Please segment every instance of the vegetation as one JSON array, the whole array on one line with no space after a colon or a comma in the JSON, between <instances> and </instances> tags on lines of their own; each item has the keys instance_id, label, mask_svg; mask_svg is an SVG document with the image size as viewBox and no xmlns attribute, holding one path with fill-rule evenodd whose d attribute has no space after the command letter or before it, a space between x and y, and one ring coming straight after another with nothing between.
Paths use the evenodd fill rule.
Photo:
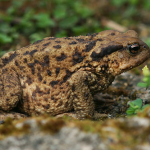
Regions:
<instances>
[{"instance_id":1,"label":"vegetation","mask_svg":"<svg viewBox=\"0 0 150 150\"><path fill-rule=\"evenodd\" d=\"M112 0L109 2L105 1L93 0L88 1L86 0L78 0L74 1L66 0L30 0L14 0L8 1L4 0L0 0L0 52L0 56L9 50L14 50L40 39L49 36L57 36L55 37L70 36L85 35L88 33L100 32L101 31L110 28L103 24L102 21L103 17L113 20L118 23L124 26L132 29L136 29L137 23L142 21L145 24L150 22L149 17L145 18L145 14L149 11L150 1L146 0L142 2L139 0L133 0L129 1L125 0L121 1L116 0ZM150 44L149 40L145 40L149 43Z\"/></svg>"},{"instance_id":2,"label":"vegetation","mask_svg":"<svg viewBox=\"0 0 150 150\"><path fill-rule=\"evenodd\" d=\"M143 87L147 89L150 85L150 71L146 65L143 69L143 73L144 77L142 80L143 80L143 82L139 82L138 85L139 87Z\"/></svg>"},{"instance_id":3,"label":"vegetation","mask_svg":"<svg viewBox=\"0 0 150 150\"><path fill-rule=\"evenodd\" d=\"M129 103L130 107L128 108L126 112L127 114L127 116L136 115L138 111L143 111L146 107L150 106L149 104L147 104L143 106L142 105L142 99L139 99L139 98Z\"/></svg>"},{"instance_id":4,"label":"vegetation","mask_svg":"<svg viewBox=\"0 0 150 150\"><path fill-rule=\"evenodd\" d=\"M127 114L127 116L136 115L138 111L143 111L146 107L150 106L149 104L147 104L143 106L142 105L142 99L139 98L129 103L130 107L128 108L126 112ZM148 88L150 85L150 71L146 65L143 69L143 73L144 77L143 78L143 82L139 82L138 85L138 86Z\"/></svg>"},{"instance_id":5,"label":"vegetation","mask_svg":"<svg viewBox=\"0 0 150 150\"><path fill-rule=\"evenodd\" d=\"M11 44L17 44L21 36L25 41L26 39L25 45L41 39L47 36L54 36L58 37L75 35L84 34L95 31L98 32L102 30L100 29L98 21L94 18L92 17L94 13L92 9L90 9L85 5L84 5L83 1L77 0L78 1L62 0L49 0L37 1L35 5L33 2L35 1L22 0L22 1L17 0L13 0L10 2L5 2L6 8L3 13L0 13L1 22L0 25L0 44L3 46L0 48L1 52L1 56L3 54L2 50L6 49L8 43ZM22 10L21 12L19 11Z\"/></svg>"}]
</instances>

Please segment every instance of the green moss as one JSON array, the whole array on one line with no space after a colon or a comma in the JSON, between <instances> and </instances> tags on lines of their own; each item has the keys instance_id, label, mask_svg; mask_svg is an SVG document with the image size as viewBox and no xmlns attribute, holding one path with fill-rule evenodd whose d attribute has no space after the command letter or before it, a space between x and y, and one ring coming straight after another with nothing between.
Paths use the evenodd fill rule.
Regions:
<instances>
[{"instance_id":1,"label":"green moss","mask_svg":"<svg viewBox=\"0 0 150 150\"><path fill-rule=\"evenodd\" d=\"M25 133L29 133L30 126L28 124L24 124L21 128L18 128L14 125L16 125L15 120L14 122L11 118L7 118L9 119L6 119L4 124L0 125L0 139L2 139L10 135L19 135Z\"/></svg>"},{"instance_id":2,"label":"green moss","mask_svg":"<svg viewBox=\"0 0 150 150\"><path fill-rule=\"evenodd\" d=\"M53 134L57 132L65 125L65 121L62 119L58 119L60 118L56 119L58 118L49 118L43 121L42 120L40 121L39 119L38 124L39 126L41 131L46 132L44 133L49 133Z\"/></svg>"},{"instance_id":3,"label":"green moss","mask_svg":"<svg viewBox=\"0 0 150 150\"><path fill-rule=\"evenodd\" d=\"M146 143L147 140L150 132L150 128L144 128L131 127L129 124L130 121L132 121L132 118L112 119L107 119L103 121L81 120L83 121L71 119L70 117L59 118L51 117L47 115L42 115L44 116L27 118L22 120L16 121L12 121L11 119L7 119L5 123L2 125L0 125L0 139L4 138L11 135L16 135L25 134L29 133L30 126L28 124L24 123L24 121L29 120L35 120L40 131L44 132L46 134L54 134L58 132L61 128L65 126L68 127L76 127L85 132L95 133L99 134L104 143L105 142L109 140L112 141L108 144L110 145L110 149L119 150L117 149L122 149L130 147L131 149L135 148L137 144L141 144ZM146 108L143 112L139 113L138 112L138 116L143 117L150 118L149 112L150 108ZM19 124L21 122L22 126L21 128L17 128L16 125Z\"/></svg>"},{"instance_id":4,"label":"green moss","mask_svg":"<svg viewBox=\"0 0 150 150\"><path fill-rule=\"evenodd\" d=\"M52 117L47 116L49 115L41 115L43 116L36 117L26 118L18 120L15 121L10 118L6 119L5 123L0 125L0 139L2 139L8 136L12 136L12 135L16 136L24 134L26 134L30 133L30 132L31 126L30 128L30 123L26 123L25 121L31 120L35 120L35 122L41 131L47 133L53 134L57 132L64 126L66 121L64 121L69 119L59 119Z\"/></svg>"}]
</instances>

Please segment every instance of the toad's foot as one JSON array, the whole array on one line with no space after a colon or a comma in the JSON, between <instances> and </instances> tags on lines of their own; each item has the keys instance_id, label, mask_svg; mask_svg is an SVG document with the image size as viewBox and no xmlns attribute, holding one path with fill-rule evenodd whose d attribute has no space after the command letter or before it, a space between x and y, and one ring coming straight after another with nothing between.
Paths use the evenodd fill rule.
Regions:
<instances>
[{"instance_id":1,"label":"toad's foot","mask_svg":"<svg viewBox=\"0 0 150 150\"><path fill-rule=\"evenodd\" d=\"M86 118L82 118L83 119L91 119L96 120L106 118L109 116L106 114L101 114L95 111L93 117L92 115L92 119L91 116L86 116ZM57 115L56 118L61 118L65 116L68 116L74 119L79 119L77 114L75 112L71 112L69 113L65 113ZM80 119L81 119L81 118L80 118Z\"/></svg>"},{"instance_id":2,"label":"toad's foot","mask_svg":"<svg viewBox=\"0 0 150 150\"><path fill-rule=\"evenodd\" d=\"M27 115L15 112L8 112L10 113L0 111L0 124L4 122L6 122L4 121L8 118L11 118L17 120L15 119L19 119L29 117Z\"/></svg>"}]
</instances>

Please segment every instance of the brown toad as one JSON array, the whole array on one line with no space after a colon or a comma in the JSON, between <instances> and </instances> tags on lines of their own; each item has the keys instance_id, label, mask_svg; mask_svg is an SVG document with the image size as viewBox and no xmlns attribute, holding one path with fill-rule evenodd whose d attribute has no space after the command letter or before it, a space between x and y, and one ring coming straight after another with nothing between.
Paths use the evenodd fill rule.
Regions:
<instances>
[{"instance_id":1,"label":"brown toad","mask_svg":"<svg viewBox=\"0 0 150 150\"><path fill-rule=\"evenodd\" d=\"M96 118L100 115L95 112L95 108L92 96L97 92L103 91L105 89L110 85L116 76L139 65L148 59L150 54L150 49L145 43L138 39L137 34L135 31L130 30L125 33L113 30L108 30L101 32L86 36L71 37L63 38L47 37L28 46L15 51L10 52L1 57L0 62L0 108L1 112L8 112L6 114L15 108L24 114L33 115L33 114L38 115L46 112L47 113L52 116L65 113L76 118L83 119L89 117Z\"/></svg>"}]
</instances>

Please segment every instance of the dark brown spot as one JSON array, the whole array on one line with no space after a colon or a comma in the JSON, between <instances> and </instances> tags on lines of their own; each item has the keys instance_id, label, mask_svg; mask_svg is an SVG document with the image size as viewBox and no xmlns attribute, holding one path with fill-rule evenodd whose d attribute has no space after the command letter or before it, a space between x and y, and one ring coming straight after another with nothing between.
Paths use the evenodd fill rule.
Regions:
<instances>
[{"instance_id":1,"label":"dark brown spot","mask_svg":"<svg viewBox=\"0 0 150 150\"><path fill-rule=\"evenodd\" d=\"M35 89L32 93L32 97L36 97L36 91Z\"/></svg>"},{"instance_id":2,"label":"dark brown spot","mask_svg":"<svg viewBox=\"0 0 150 150\"><path fill-rule=\"evenodd\" d=\"M29 51L27 51L22 55L28 55L29 53Z\"/></svg>"},{"instance_id":3,"label":"dark brown spot","mask_svg":"<svg viewBox=\"0 0 150 150\"><path fill-rule=\"evenodd\" d=\"M58 81L52 81L51 80L50 85L53 87L58 84Z\"/></svg>"},{"instance_id":4,"label":"dark brown spot","mask_svg":"<svg viewBox=\"0 0 150 150\"><path fill-rule=\"evenodd\" d=\"M26 81L28 84L28 85L32 84L32 80L31 77L28 77Z\"/></svg>"},{"instance_id":5,"label":"dark brown spot","mask_svg":"<svg viewBox=\"0 0 150 150\"><path fill-rule=\"evenodd\" d=\"M98 33L93 33L92 36L94 37L98 35Z\"/></svg>"},{"instance_id":6,"label":"dark brown spot","mask_svg":"<svg viewBox=\"0 0 150 150\"><path fill-rule=\"evenodd\" d=\"M110 45L101 49L100 53L96 53L94 50L91 55L93 61L100 61L98 60L102 58L106 55L108 55L114 52L122 49L123 47L123 45L118 45L120 44L116 45Z\"/></svg>"},{"instance_id":7,"label":"dark brown spot","mask_svg":"<svg viewBox=\"0 0 150 150\"><path fill-rule=\"evenodd\" d=\"M92 38L98 35L98 33L94 33L93 35L92 33L90 40L94 39Z\"/></svg>"},{"instance_id":8,"label":"dark brown spot","mask_svg":"<svg viewBox=\"0 0 150 150\"><path fill-rule=\"evenodd\" d=\"M103 41L103 39L97 39L97 41Z\"/></svg>"},{"instance_id":9,"label":"dark brown spot","mask_svg":"<svg viewBox=\"0 0 150 150\"><path fill-rule=\"evenodd\" d=\"M20 70L23 70L25 67L26 66L19 66Z\"/></svg>"},{"instance_id":10,"label":"dark brown spot","mask_svg":"<svg viewBox=\"0 0 150 150\"><path fill-rule=\"evenodd\" d=\"M75 93L73 96L73 99L78 99L78 97Z\"/></svg>"},{"instance_id":11,"label":"dark brown spot","mask_svg":"<svg viewBox=\"0 0 150 150\"><path fill-rule=\"evenodd\" d=\"M50 61L49 60L49 56L47 55L43 57L44 61L44 66L49 66Z\"/></svg>"},{"instance_id":12,"label":"dark brown spot","mask_svg":"<svg viewBox=\"0 0 150 150\"><path fill-rule=\"evenodd\" d=\"M7 98L6 101L7 101L11 100Z\"/></svg>"},{"instance_id":13,"label":"dark brown spot","mask_svg":"<svg viewBox=\"0 0 150 150\"><path fill-rule=\"evenodd\" d=\"M89 60L86 60L87 65L89 62Z\"/></svg>"},{"instance_id":14,"label":"dark brown spot","mask_svg":"<svg viewBox=\"0 0 150 150\"><path fill-rule=\"evenodd\" d=\"M32 55L38 51L36 48L34 51L33 49L30 53L31 56L34 56Z\"/></svg>"},{"instance_id":15,"label":"dark brown spot","mask_svg":"<svg viewBox=\"0 0 150 150\"><path fill-rule=\"evenodd\" d=\"M77 50L77 47L75 50L75 54L73 56L73 65L77 64L78 63L82 62L85 57L86 56L81 56L81 52L80 54Z\"/></svg>"},{"instance_id":16,"label":"dark brown spot","mask_svg":"<svg viewBox=\"0 0 150 150\"><path fill-rule=\"evenodd\" d=\"M56 68L56 75L57 77L60 71L60 68Z\"/></svg>"},{"instance_id":17,"label":"dark brown spot","mask_svg":"<svg viewBox=\"0 0 150 150\"><path fill-rule=\"evenodd\" d=\"M111 33L111 35L115 35L115 33Z\"/></svg>"},{"instance_id":18,"label":"dark brown spot","mask_svg":"<svg viewBox=\"0 0 150 150\"><path fill-rule=\"evenodd\" d=\"M63 82L62 80L60 84L64 83L70 78L73 73L68 70L66 70L66 74L64 78L63 77Z\"/></svg>"},{"instance_id":19,"label":"dark brown spot","mask_svg":"<svg viewBox=\"0 0 150 150\"><path fill-rule=\"evenodd\" d=\"M67 39L70 40L70 37L66 37L63 39Z\"/></svg>"},{"instance_id":20,"label":"dark brown spot","mask_svg":"<svg viewBox=\"0 0 150 150\"><path fill-rule=\"evenodd\" d=\"M49 62L50 64L49 60L49 56L47 55L43 57L44 62L40 62L40 61L36 59L34 60L34 64L39 64L43 67L47 66L48 68L49 66Z\"/></svg>"},{"instance_id":21,"label":"dark brown spot","mask_svg":"<svg viewBox=\"0 0 150 150\"><path fill-rule=\"evenodd\" d=\"M39 66L37 66L37 70L40 72L41 71L41 67Z\"/></svg>"},{"instance_id":22,"label":"dark brown spot","mask_svg":"<svg viewBox=\"0 0 150 150\"><path fill-rule=\"evenodd\" d=\"M61 56L56 57L57 62L58 61L62 61L68 57L66 55L62 53Z\"/></svg>"},{"instance_id":23,"label":"dark brown spot","mask_svg":"<svg viewBox=\"0 0 150 150\"><path fill-rule=\"evenodd\" d=\"M44 46L44 47L49 45L51 42L49 42L42 45Z\"/></svg>"},{"instance_id":24,"label":"dark brown spot","mask_svg":"<svg viewBox=\"0 0 150 150\"><path fill-rule=\"evenodd\" d=\"M47 73L50 77L51 75L51 71L49 70L47 70Z\"/></svg>"},{"instance_id":25,"label":"dark brown spot","mask_svg":"<svg viewBox=\"0 0 150 150\"><path fill-rule=\"evenodd\" d=\"M70 93L67 97L68 101L70 98Z\"/></svg>"},{"instance_id":26,"label":"dark brown spot","mask_svg":"<svg viewBox=\"0 0 150 150\"><path fill-rule=\"evenodd\" d=\"M35 49L31 51L32 52L27 51L22 55L27 55L34 56L32 55L38 51L39 50Z\"/></svg>"},{"instance_id":27,"label":"dark brown spot","mask_svg":"<svg viewBox=\"0 0 150 150\"><path fill-rule=\"evenodd\" d=\"M1 70L3 71L3 73L8 71L8 69L6 68Z\"/></svg>"},{"instance_id":28,"label":"dark brown spot","mask_svg":"<svg viewBox=\"0 0 150 150\"><path fill-rule=\"evenodd\" d=\"M57 38L55 37L50 37L49 40L55 40Z\"/></svg>"},{"instance_id":29,"label":"dark brown spot","mask_svg":"<svg viewBox=\"0 0 150 150\"><path fill-rule=\"evenodd\" d=\"M84 81L85 85L88 85L88 76L84 77L86 78ZM89 73L89 78L91 76Z\"/></svg>"},{"instance_id":30,"label":"dark brown spot","mask_svg":"<svg viewBox=\"0 0 150 150\"><path fill-rule=\"evenodd\" d=\"M60 101L57 106L58 107L60 107L63 103L64 102Z\"/></svg>"},{"instance_id":31,"label":"dark brown spot","mask_svg":"<svg viewBox=\"0 0 150 150\"><path fill-rule=\"evenodd\" d=\"M47 102L48 100L48 98L43 99Z\"/></svg>"},{"instance_id":32,"label":"dark brown spot","mask_svg":"<svg viewBox=\"0 0 150 150\"><path fill-rule=\"evenodd\" d=\"M36 41L32 44L36 44L42 42L40 41L44 41L42 40L44 39Z\"/></svg>"},{"instance_id":33,"label":"dark brown spot","mask_svg":"<svg viewBox=\"0 0 150 150\"><path fill-rule=\"evenodd\" d=\"M58 100L53 97L55 96L52 96L51 99L52 100L56 103L57 101Z\"/></svg>"},{"instance_id":34,"label":"dark brown spot","mask_svg":"<svg viewBox=\"0 0 150 150\"><path fill-rule=\"evenodd\" d=\"M72 88L72 92L76 91L75 90L75 85L73 83Z\"/></svg>"},{"instance_id":35,"label":"dark brown spot","mask_svg":"<svg viewBox=\"0 0 150 150\"><path fill-rule=\"evenodd\" d=\"M31 69L33 75L35 72L34 63L29 63L28 65Z\"/></svg>"},{"instance_id":36,"label":"dark brown spot","mask_svg":"<svg viewBox=\"0 0 150 150\"><path fill-rule=\"evenodd\" d=\"M43 78L42 77L39 71L38 74L37 74L39 82L41 82Z\"/></svg>"},{"instance_id":37,"label":"dark brown spot","mask_svg":"<svg viewBox=\"0 0 150 150\"><path fill-rule=\"evenodd\" d=\"M71 41L73 42L69 43L69 45L76 44L78 43L75 41Z\"/></svg>"},{"instance_id":38,"label":"dark brown spot","mask_svg":"<svg viewBox=\"0 0 150 150\"><path fill-rule=\"evenodd\" d=\"M84 95L87 99L89 97L89 93L84 93Z\"/></svg>"},{"instance_id":39,"label":"dark brown spot","mask_svg":"<svg viewBox=\"0 0 150 150\"><path fill-rule=\"evenodd\" d=\"M54 96L51 96L51 100L54 100Z\"/></svg>"},{"instance_id":40,"label":"dark brown spot","mask_svg":"<svg viewBox=\"0 0 150 150\"><path fill-rule=\"evenodd\" d=\"M39 102L36 104L39 106L41 106L41 103Z\"/></svg>"},{"instance_id":41,"label":"dark brown spot","mask_svg":"<svg viewBox=\"0 0 150 150\"><path fill-rule=\"evenodd\" d=\"M48 103L47 105L43 105L43 106L45 109L49 109L50 105Z\"/></svg>"},{"instance_id":42,"label":"dark brown spot","mask_svg":"<svg viewBox=\"0 0 150 150\"><path fill-rule=\"evenodd\" d=\"M87 45L86 46L85 50L83 51L88 52L93 49L93 48L96 44L96 41L93 41L91 42Z\"/></svg>"},{"instance_id":43,"label":"dark brown spot","mask_svg":"<svg viewBox=\"0 0 150 150\"><path fill-rule=\"evenodd\" d=\"M84 42L86 40L79 38L75 40L78 40L80 42Z\"/></svg>"},{"instance_id":44,"label":"dark brown spot","mask_svg":"<svg viewBox=\"0 0 150 150\"><path fill-rule=\"evenodd\" d=\"M44 91L40 90L40 89L37 85L36 88L37 89L32 92L32 96L34 96L35 98L37 92L40 96L43 96L45 94L50 94L50 89L47 91L45 91L46 89Z\"/></svg>"},{"instance_id":45,"label":"dark brown spot","mask_svg":"<svg viewBox=\"0 0 150 150\"><path fill-rule=\"evenodd\" d=\"M69 104L68 101L65 103L65 107L67 108Z\"/></svg>"},{"instance_id":46,"label":"dark brown spot","mask_svg":"<svg viewBox=\"0 0 150 150\"><path fill-rule=\"evenodd\" d=\"M15 60L15 65L18 66L19 66L18 62L16 61Z\"/></svg>"},{"instance_id":47,"label":"dark brown spot","mask_svg":"<svg viewBox=\"0 0 150 150\"><path fill-rule=\"evenodd\" d=\"M46 81L44 79L43 84L46 84Z\"/></svg>"},{"instance_id":48,"label":"dark brown spot","mask_svg":"<svg viewBox=\"0 0 150 150\"><path fill-rule=\"evenodd\" d=\"M50 94L50 89L49 89L46 94Z\"/></svg>"},{"instance_id":49,"label":"dark brown spot","mask_svg":"<svg viewBox=\"0 0 150 150\"><path fill-rule=\"evenodd\" d=\"M34 63L40 64L40 62L36 59L34 59Z\"/></svg>"},{"instance_id":50,"label":"dark brown spot","mask_svg":"<svg viewBox=\"0 0 150 150\"><path fill-rule=\"evenodd\" d=\"M39 50L42 51L47 47L44 47Z\"/></svg>"},{"instance_id":51,"label":"dark brown spot","mask_svg":"<svg viewBox=\"0 0 150 150\"><path fill-rule=\"evenodd\" d=\"M55 48L58 49L62 48L61 47L61 45L52 46Z\"/></svg>"},{"instance_id":52,"label":"dark brown spot","mask_svg":"<svg viewBox=\"0 0 150 150\"><path fill-rule=\"evenodd\" d=\"M24 58L24 63L27 63L27 58Z\"/></svg>"},{"instance_id":53,"label":"dark brown spot","mask_svg":"<svg viewBox=\"0 0 150 150\"><path fill-rule=\"evenodd\" d=\"M39 86L36 86L36 90L32 93L32 96L36 96L36 92L37 93L42 96L44 94L46 94L44 92L40 90Z\"/></svg>"},{"instance_id":54,"label":"dark brown spot","mask_svg":"<svg viewBox=\"0 0 150 150\"><path fill-rule=\"evenodd\" d=\"M61 41L54 41L57 43L61 43Z\"/></svg>"},{"instance_id":55,"label":"dark brown spot","mask_svg":"<svg viewBox=\"0 0 150 150\"><path fill-rule=\"evenodd\" d=\"M11 96L15 96L15 94L13 93L11 93Z\"/></svg>"},{"instance_id":56,"label":"dark brown spot","mask_svg":"<svg viewBox=\"0 0 150 150\"><path fill-rule=\"evenodd\" d=\"M8 63L12 61L18 54L16 54L16 50L15 52L8 57L9 58L6 57L2 59L3 66L4 66Z\"/></svg>"}]
</instances>

